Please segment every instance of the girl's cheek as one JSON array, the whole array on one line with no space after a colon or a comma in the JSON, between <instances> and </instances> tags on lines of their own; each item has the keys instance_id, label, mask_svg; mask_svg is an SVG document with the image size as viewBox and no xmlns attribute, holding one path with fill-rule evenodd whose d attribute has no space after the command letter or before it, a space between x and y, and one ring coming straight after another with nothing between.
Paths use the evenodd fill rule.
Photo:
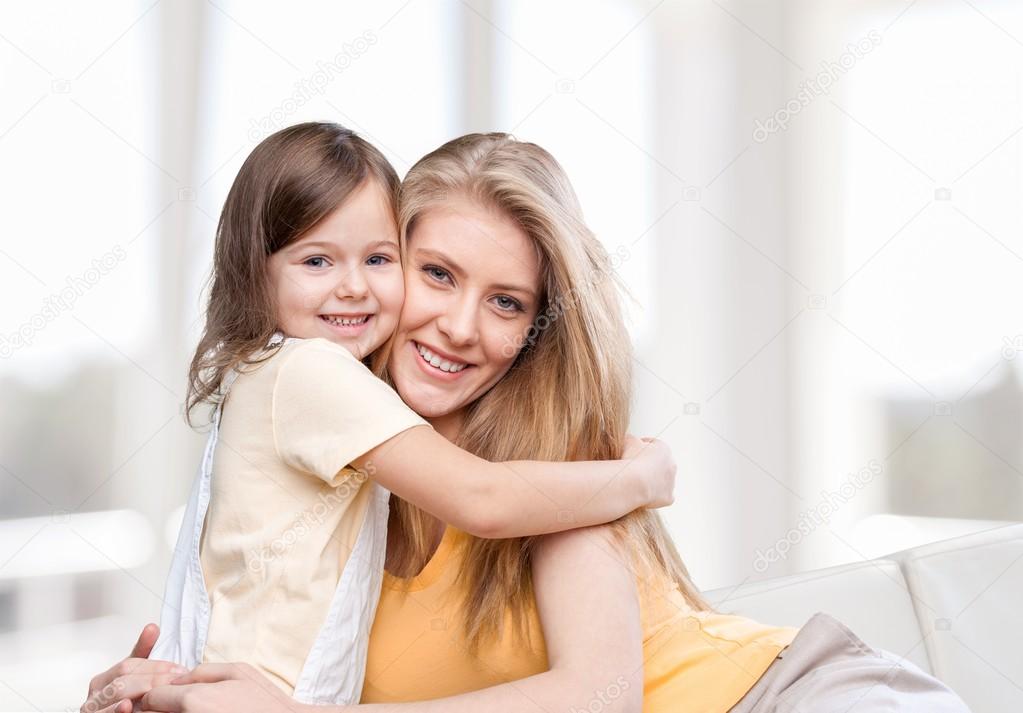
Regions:
<instances>
[{"instance_id":1,"label":"girl's cheek","mask_svg":"<svg viewBox=\"0 0 1023 713\"><path fill-rule=\"evenodd\" d=\"M399 281L396 285L393 292L393 315L396 322L401 314L406 297L406 293L404 287L404 283Z\"/></svg>"}]
</instances>

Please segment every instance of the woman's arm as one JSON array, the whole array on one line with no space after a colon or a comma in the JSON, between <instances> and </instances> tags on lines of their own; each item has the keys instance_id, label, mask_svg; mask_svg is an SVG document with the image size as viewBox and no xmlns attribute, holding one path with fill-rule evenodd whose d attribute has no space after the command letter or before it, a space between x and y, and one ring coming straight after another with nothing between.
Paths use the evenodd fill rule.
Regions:
<instances>
[{"instance_id":1,"label":"woman's arm","mask_svg":"<svg viewBox=\"0 0 1023 713\"><path fill-rule=\"evenodd\" d=\"M672 503L676 467L668 447L659 440L630 438L621 460L566 462L526 461L490 462L466 452L428 427L414 427L396 435L360 457L352 464L366 471L387 489L459 529L483 538L505 538L545 534L612 521L640 507L662 507Z\"/></svg>"},{"instance_id":2,"label":"woman's arm","mask_svg":"<svg viewBox=\"0 0 1023 713\"><path fill-rule=\"evenodd\" d=\"M613 540L607 526L563 532L543 538L535 554L533 569L537 605L547 648L550 670L531 677L456 696L422 702L357 706L360 712L392 711L399 713L477 713L483 711L498 713L549 711L600 710L606 713L640 713L643 699L643 664L642 633L636 578L629 565L628 557ZM316 713L328 713L318 706Z\"/></svg>"},{"instance_id":3,"label":"woman's arm","mask_svg":"<svg viewBox=\"0 0 1023 713\"><path fill-rule=\"evenodd\" d=\"M422 702L357 706L359 712L440 713L518 712L592 710L594 700L605 713L638 713L642 710L643 682L642 633L635 575L628 565L628 557L611 538L607 527L574 530L544 537L535 553L533 569L537 604L547 647L550 670L527 678L456 696ZM333 706L302 706L268 689L266 679L243 664L204 665L181 678L182 684L159 687L143 698L142 710L178 713L246 713L276 710L298 713L354 713L355 707Z\"/></svg>"}]
</instances>

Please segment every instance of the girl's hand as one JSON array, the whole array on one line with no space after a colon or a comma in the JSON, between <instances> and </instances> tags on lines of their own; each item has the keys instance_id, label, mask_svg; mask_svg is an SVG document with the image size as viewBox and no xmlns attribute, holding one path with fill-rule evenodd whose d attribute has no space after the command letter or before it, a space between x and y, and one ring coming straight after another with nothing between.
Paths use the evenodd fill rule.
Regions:
<instances>
[{"instance_id":1,"label":"girl's hand","mask_svg":"<svg viewBox=\"0 0 1023 713\"><path fill-rule=\"evenodd\" d=\"M253 667L243 663L225 664L201 664L192 671L175 679L173 684L155 687L143 696L141 702L141 712L181 713L303 713L308 708L291 698Z\"/></svg>"},{"instance_id":2,"label":"girl's hand","mask_svg":"<svg viewBox=\"0 0 1023 713\"><path fill-rule=\"evenodd\" d=\"M128 700L127 713L131 712L131 700L138 698L155 686L168 684L173 679L187 672L186 668L167 661L152 661L147 658L159 635L159 628L154 624L149 624L144 628L129 657L119 662L105 672L99 674L90 681L87 698L80 708L81 713L104 713L115 710L115 706L119 701ZM119 713L124 713L125 707L121 706Z\"/></svg>"},{"instance_id":3,"label":"girl's hand","mask_svg":"<svg viewBox=\"0 0 1023 713\"><path fill-rule=\"evenodd\" d=\"M667 445L662 441L650 438L637 438L631 435L627 435L622 457L628 463L627 467L630 472L634 473L647 492L646 507L657 508L671 505L674 501L674 489L677 466Z\"/></svg>"}]
</instances>

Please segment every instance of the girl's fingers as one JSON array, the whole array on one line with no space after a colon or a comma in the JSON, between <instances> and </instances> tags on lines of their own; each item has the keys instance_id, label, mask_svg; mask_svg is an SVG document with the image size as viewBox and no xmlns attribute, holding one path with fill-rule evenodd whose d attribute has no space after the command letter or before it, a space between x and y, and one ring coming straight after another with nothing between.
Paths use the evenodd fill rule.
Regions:
<instances>
[{"instance_id":1,"label":"girl's fingers","mask_svg":"<svg viewBox=\"0 0 1023 713\"><path fill-rule=\"evenodd\" d=\"M176 685L183 685L201 683L214 683L229 680L242 680L246 678L237 664L208 663L201 664L191 671L174 679L172 683Z\"/></svg>"},{"instance_id":2,"label":"girl's fingers","mask_svg":"<svg viewBox=\"0 0 1023 713\"><path fill-rule=\"evenodd\" d=\"M132 704L130 700L123 700L111 705L96 712L98 713L132 713Z\"/></svg>"},{"instance_id":3,"label":"girl's fingers","mask_svg":"<svg viewBox=\"0 0 1023 713\"><path fill-rule=\"evenodd\" d=\"M86 702L82 709L87 712L97 710L105 706L119 702L125 699L135 699L158 685L167 685L180 674L169 669L172 664L162 667L169 670L163 673L134 673L120 676L110 683L96 691ZM127 713L131 713L130 705Z\"/></svg>"},{"instance_id":4,"label":"girl's fingers","mask_svg":"<svg viewBox=\"0 0 1023 713\"><path fill-rule=\"evenodd\" d=\"M91 686L93 691L100 690L108 686L118 678L123 676L136 674L176 673L180 674L188 669L168 661L151 660L144 658L132 657L119 662L93 680Z\"/></svg>"},{"instance_id":5,"label":"girl's fingers","mask_svg":"<svg viewBox=\"0 0 1023 713\"><path fill-rule=\"evenodd\" d=\"M193 687L189 685L166 685L155 687L143 696L140 701L140 709L147 710L169 712L182 711L183 697Z\"/></svg>"},{"instance_id":6,"label":"girl's fingers","mask_svg":"<svg viewBox=\"0 0 1023 713\"><path fill-rule=\"evenodd\" d=\"M153 623L149 623L143 629L129 657L143 659L148 658L159 636L159 627Z\"/></svg>"}]
</instances>

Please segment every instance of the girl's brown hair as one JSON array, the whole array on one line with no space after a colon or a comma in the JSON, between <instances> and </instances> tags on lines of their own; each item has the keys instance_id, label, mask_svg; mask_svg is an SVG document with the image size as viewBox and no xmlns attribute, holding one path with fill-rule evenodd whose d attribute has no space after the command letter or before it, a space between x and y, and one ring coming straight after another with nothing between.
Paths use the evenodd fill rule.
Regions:
<instances>
[{"instance_id":1,"label":"girl's brown hair","mask_svg":"<svg viewBox=\"0 0 1023 713\"><path fill-rule=\"evenodd\" d=\"M399 230L402 247L406 250L419 216L451 199L464 197L513 218L535 245L541 257L542 306L512 368L500 382L468 407L457 445L492 462L522 459L562 461L620 458L630 416L632 349L621 312L619 287L607 251L584 223L581 208L564 170L548 152L535 144L518 141L505 134L470 134L448 142L419 161L407 174L399 195ZM531 554L536 538L493 540L469 538L458 580L464 596L465 636L473 649L488 637L500 633L508 614L518 632L528 632L525 613L532 602ZM630 552L639 582L655 587L677 587L693 608L710 609L691 579L666 529L655 511L639 510L610 525L619 542ZM420 571L432 555L434 540L433 517L393 495L391 570L404 577ZM373 358L379 374L387 356L385 348Z\"/></svg>"},{"instance_id":2,"label":"girl's brown hair","mask_svg":"<svg viewBox=\"0 0 1023 713\"><path fill-rule=\"evenodd\" d=\"M240 365L256 363L251 357L264 348L277 328L277 309L266 268L269 256L299 239L336 209L368 179L377 180L395 205L400 181L392 166L375 147L337 123L311 122L291 126L266 137L245 160L229 192L218 224L204 331L190 364L185 414L190 425L193 408L217 400L226 372Z\"/></svg>"}]
</instances>

